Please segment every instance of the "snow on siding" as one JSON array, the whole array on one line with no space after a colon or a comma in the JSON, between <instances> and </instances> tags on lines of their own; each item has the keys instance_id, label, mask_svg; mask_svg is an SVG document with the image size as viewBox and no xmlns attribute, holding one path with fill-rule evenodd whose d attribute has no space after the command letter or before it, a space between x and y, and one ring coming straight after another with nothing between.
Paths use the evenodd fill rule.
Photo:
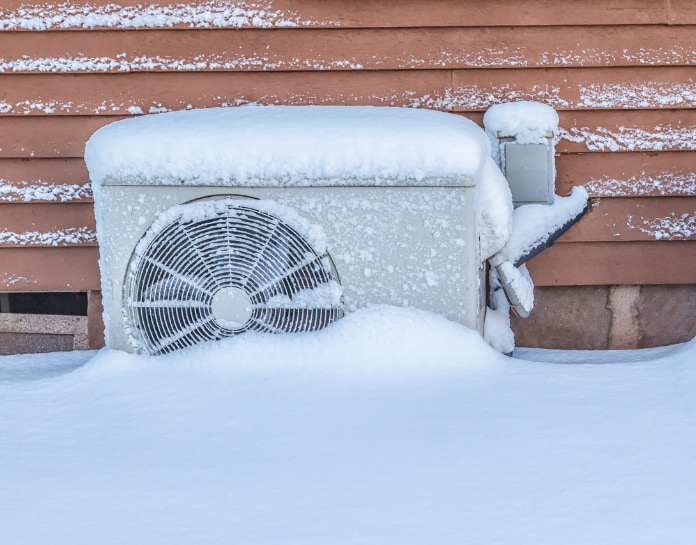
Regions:
<instances>
[{"instance_id":1,"label":"snow on siding","mask_svg":"<svg viewBox=\"0 0 696 545\"><path fill-rule=\"evenodd\" d=\"M31 278L26 277L0 271L0 285L5 286L12 286L17 283L32 284L36 284L38 280Z\"/></svg>"},{"instance_id":2,"label":"snow on siding","mask_svg":"<svg viewBox=\"0 0 696 545\"><path fill-rule=\"evenodd\" d=\"M636 127L620 127L616 130L603 127L573 127L569 129L560 128L557 140L565 140L575 143L584 143L589 151L610 151L614 152L623 151L652 151L673 150L696 151L696 127L675 127L658 125L650 131Z\"/></svg>"},{"instance_id":3,"label":"snow on siding","mask_svg":"<svg viewBox=\"0 0 696 545\"><path fill-rule=\"evenodd\" d=\"M80 103L72 101L67 102L52 100L26 100L11 104L5 101L0 101L0 114L29 115L39 113L50 115L54 114L77 115L88 115L108 113L121 113L140 114L145 113L140 105L130 102L103 100L99 103ZM152 102L147 108L147 113L162 113L172 110L159 103ZM178 106L183 110L187 105L185 101L179 101Z\"/></svg>"},{"instance_id":4,"label":"snow on siding","mask_svg":"<svg viewBox=\"0 0 696 545\"><path fill-rule=\"evenodd\" d=\"M32 231L24 232L14 232L5 230L0 231L0 244L20 246L55 246L79 244L96 243L96 234L94 230L87 227L81 227L77 228L71 228L47 232Z\"/></svg>"},{"instance_id":5,"label":"snow on siding","mask_svg":"<svg viewBox=\"0 0 696 545\"><path fill-rule=\"evenodd\" d=\"M448 111L480 111L501 103L528 101L540 102L557 109L567 110L580 109L622 109L696 107L696 84L675 84L649 83L645 85L611 84L580 86L578 99L571 99L566 96L574 90L545 84L537 84L526 90L512 83L501 85L493 84L485 88L474 84L443 88L423 95L409 89L401 92L364 94L348 92L342 95L322 94L309 90L279 99L278 95L263 95L250 98L237 96L235 105L251 102L266 104L333 105L339 102L358 104L370 103L388 106L400 106ZM144 57L135 60L134 64L116 59L39 59L22 61L35 68L53 72L71 71L75 67L87 71L100 66L104 70L116 70L128 72L134 69L169 71L204 70L217 68L215 60L199 58L186 61L173 59ZM14 102L0 99L0 114L27 115L39 112L46 114L60 113L73 115L128 111L132 108L143 106L132 101L108 99L100 101L53 100L47 98L42 100L25 99ZM166 107L161 104L152 104L149 113L187 108L190 102L190 96ZM311 68L322 71L341 64L356 69L360 67L351 60L321 62ZM215 102L204 106L228 105L229 97L217 96L203 99ZM291 63L286 66L279 63L271 68L300 68ZM234 61L225 61L230 67L242 65ZM0 70L13 67L0 62ZM308 61L296 60L304 68ZM257 61L248 59L238 61L252 63ZM269 67L262 64L257 67L265 70Z\"/></svg>"},{"instance_id":6,"label":"snow on siding","mask_svg":"<svg viewBox=\"0 0 696 545\"><path fill-rule=\"evenodd\" d=\"M597 197L649 196L650 195L670 196L685 195L696 195L696 172L678 173L664 171L656 174L649 174L643 171L638 175L623 179L619 179L608 177L594 178L585 183L585 187L590 194Z\"/></svg>"},{"instance_id":7,"label":"snow on siding","mask_svg":"<svg viewBox=\"0 0 696 545\"><path fill-rule=\"evenodd\" d=\"M185 25L191 28L290 27L314 24L337 25L329 21L310 21L302 19L298 13L291 11L273 10L273 0L248 1L237 0L232 3L219 0L213 0L195 5L190 3L175 3L167 5L147 5L123 6L113 3L102 6L87 5L81 6L68 2L19 7L15 10L0 10L0 30L42 30L103 27L118 28L164 28L179 25Z\"/></svg>"},{"instance_id":8,"label":"snow on siding","mask_svg":"<svg viewBox=\"0 0 696 545\"><path fill-rule=\"evenodd\" d=\"M582 66L611 65L621 61L663 64L661 65L692 63L696 62L696 51L684 52L678 55L668 50L640 50L623 56L604 50L544 51L538 54L521 47L502 46L498 48L482 47L472 51L441 46L418 56L407 51L399 54L360 52L360 59L350 55L343 58L321 58L321 51L312 57L288 57L286 51L258 51L251 54L229 51L219 54L208 54L191 57L172 57L156 55L133 55L123 52L108 56L48 56L12 58L0 58L0 72L100 72L115 71L124 72L153 70L174 71L240 70L248 69L281 70L379 69L458 68L525 68L541 66ZM606 101L605 95L625 95L628 100L646 93L637 85L608 84L591 86L583 90L584 98L581 102L591 107ZM645 97L650 101L654 95L670 104L680 104L679 97L692 100L693 85L671 84L674 90L663 97L659 93L661 84L652 84L659 86Z\"/></svg>"},{"instance_id":9,"label":"snow on siding","mask_svg":"<svg viewBox=\"0 0 696 545\"><path fill-rule=\"evenodd\" d=\"M557 109L628 109L674 107L696 107L696 84L691 82L666 84L662 82L646 82L642 84L594 84L587 86L579 85L578 90L579 96L577 100L563 97L573 89L565 89L544 83L535 85L529 90L519 89L515 84L493 85L487 90L475 85L465 85L445 89L441 92L422 96L406 95L408 105L412 107L422 107L445 110L482 110L499 103L526 101L542 102Z\"/></svg>"},{"instance_id":10,"label":"snow on siding","mask_svg":"<svg viewBox=\"0 0 696 545\"><path fill-rule=\"evenodd\" d=\"M675 46L667 48L648 48L624 49L618 53L597 48L569 49L563 49L553 52L545 52L540 55L542 65L566 66L570 65L574 66L617 65L625 63L638 63L648 65L672 65L693 64L696 60L696 51L682 46Z\"/></svg>"},{"instance_id":11,"label":"snow on siding","mask_svg":"<svg viewBox=\"0 0 696 545\"><path fill-rule=\"evenodd\" d=\"M234 70L258 68L264 70L295 70L299 69L326 70L338 68L345 69L361 69L364 67L354 59L350 60L346 59L332 60L291 58L287 59L281 57L271 58L270 54L250 57L243 54L231 59L229 55L200 55L189 58L179 58L156 56L136 56L129 59L125 52L112 57L89 57L83 56L26 58L10 60L0 58L0 73L13 72L104 72L115 71L122 72L145 71L191 71Z\"/></svg>"},{"instance_id":12,"label":"snow on siding","mask_svg":"<svg viewBox=\"0 0 696 545\"><path fill-rule=\"evenodd\" d=\"M484 110L495 104L507 102L530 101L542 102L555 108L567 108L571 106L569 102L561 97L561 88L544 85L536 85L529 91L517 89L514 83L500 86L494 85L489 89L483 89L476 85L464 85L453 88L446 88L441 92L419 96L412 92L405 92L407 106L415 108L423 108L443 110Z\"/></svg>"},{"instance_id":13,"label":"snow on siding","mask_svg":"<svg viewBox=\"0 0 696 545\"><path fill-rule=\"evenodd\" d=\"M666 107L674 106L685 107L696 107L696 86L693 82L682 83L646 82L641 84L622 84L603 83L580 87L580 99L577 106L589 108L652 108L657 106Z\"/></svg>"},{"instance_id":14,"label":"snow on siding","mask_svg":"<svg viewBox=\"0 0 696 545\"><path fill-rule=\"evenodd\" d=\"M77 200L92 198L91 185L36 183L27 183L13 184L6 180L0 179L0 202L21 202L44 201L54 201L67 202Z\"/></svg>"},{"instance_id":15,"label":"snow on siding","mask_svg":"<svg viewBox=\"0 0 696 545\"><path fill-rule=\"evenodd\" d=\"M637 230L650 236L657 240L684 240L696 235L696 213L692 214L685 213L680 215L673 213L667 216L656 218L635 218L629 215L627 225L630 229Z\"/></svg>"}]
</instances>

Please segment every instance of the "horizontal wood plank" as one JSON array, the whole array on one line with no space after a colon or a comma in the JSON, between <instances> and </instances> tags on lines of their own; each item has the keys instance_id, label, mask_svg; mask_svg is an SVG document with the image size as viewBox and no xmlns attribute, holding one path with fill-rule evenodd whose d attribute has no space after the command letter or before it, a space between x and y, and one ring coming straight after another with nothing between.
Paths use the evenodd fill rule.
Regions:
<instances>
[{"instance_id":1,"label":"horizontal wood plank","mask_svg":"<svg viewBox=\"0 0 696 545\"><path fill-rule=\"evenodd\" d=\"M559 195L566 195L574 185L583 185L592 197L628 197L685 196L696 195L696 155L691 152L652 152L648 153L595 153L561 154L556 157L557 178L556 190ZM91 201L91 192L88 173L82 158L60 159L46 159L32 158L28 159L0 159L0 202L19 202L27 200L44 200L48 202Z\"/></svg>"},{"instance_id":2,"label":"horizontal wood plank","mask_svg":"<svg viewBox=\"0 0 696 545\"><path fill-rule=\"evenodd\" d=\"M124 118L123 116L78 116L70 117L54 116L28 116L24 117L5 118L0 120L0 158L17 159L39 159L82 158L86 141L99 128L109 123ZM5 173L0 173L0 177L5 177Z\"/></svg>"},{"instance_id":3,"label":"horizontal wood plank","mask_svg":"<svg viewBox=\"0 0 696 545\"><path fill-rule=\"evenodd\" d=\"M101 289L98 264L98 249L94 247L30 248L0 248L0 261L3 265L0 269L0 291L84 291Z\"/></svg>"},{"instance_id":4,"label":"horizontal wood plank","mask_svg":"<svg viewBox=\"0 0 696 545\"><path fill-rule=\"evenodd\" d=\"M425 3L420 0L389 0L376 3L362 0L236 0L233 4L202 0L161 5L151 1L121 0L117 5L110 0L76 0L51 3L39 0L4 0L0 16L0 29L103 28L140 28L165 27L184 28L227 27L231 28L258 27L405 27L418 26L433 27L466 26L562 25L589 24L599 21L609 24L662 24L668 19L666 0L612 0L611 4L603 0L572 0L562 3L546 0L500 0L493 2L481 2L477 0L439 0ZM671 22L679 22L682 18L674 17Z\"/></svg>"},{"instance_id":5,"label":"horizontal wood plank","mask_svg":"<svg viewBox=\"0 0 696 545\"><path fill-rule=\"evenodd\" d=\"M529 261L527 265L536 286L605 285L636 284L696 284L696 242L684 241L674 242L614 242L558 243Z\"/></svg>"},{"instance_id":6,"label":"horizontal wood plank","mask_svg":"<svg viewBox=\"0 0 696 545\"><path fill-rule=\"evenodd\" d=\"M45 247L50 246L96 246L96 229L92 203L66 203L59 206L43 203L31 203L29 204L0 204L0 247L31 246Z\"/></svg>"},{"instance_id":7,"label":"horizontal wood plank","mask_svg":"<svg viewBox=\"0 0 696 545\"><path fill-rule=\"evenodd\" d=\"M560 130L557 139L556 152L562 153L607 152L641 152L696 151L696 108L687 110L621 110L605 111L559 112L560 122Z\"/></svg>"},{"instance_id":8,"label":"horizontal wood plank","mask_svg":"<svg viewBox=\"0 0 696 545\"><path fill-rule=\"evenodd\" d=\"M674 25L689 25L696 24L696 3L692 0L670 0L667 2L668 12L668 23Z\"/></svg>"},{"instance_id":9,"label":"horizontal wood plank","mask_svg":"<svg viewBox=\"0 0 696 545\"><path fill-rule=\"evenodd\" d=\"M649 153L594 153L562 154L556 157L557 178L556 183L556 193L566 195L574 185L583 185L592 197L633 197L688 196L696 195L696 154L692 152L653 152ZM44 201L57 203L69 201L90 201L91 197L88 174L82 158L62 159L32 159L0 159L0 202Z\"/></svg>"},{"instance_id":10,"label":"horizontal wood plank","mask_svg":"<svg viewBox=\"0 0 696 545\"><path fill-rule=\"evenodd\" d=\"M339 29L216 30L185 30L53 32L34 33L20 32L0 33L0 72L4 73L194 71L271 71L448 69L481 68L536 68L626 66L693 66L696 62L696 32L693 27L591 26L558 27L502 27Z\"/></svg>"},{"instance_id":11,"label":"horizontal wood plank","mask_svg":"<svg viewBox=\"0 0 696 545\"><path fill-rule=\"evenodd\" d=\"M587 189L591 197L628 197L691 196L696 195L696 152L654 152L652 153L587 153L559 155L556 159L556 192L561 195L567 194L574 185L582 185Z\"/></svg>"},{"instance_id":12,"label":"horizontal wood plank","mask_svg":"<svg viewBox=\"0 0 696 545\"><path fill-rule=\"evenodd\" d=\"M560 112L561 129L556 147L558 154L576 154L590 152L631 152L630 156L639 153L650 153L676 151L696 151L696 110L658 111ZM83 155L85 142L100 126L122 119L126 116L89 116L40 116L6 117L0 119L0 159L59 158L79 158ZM466 113L467 117L480 124L483 117L481 113ZM1 171L0 178L7 178Z\"/></svg>"},{"instance_id":13,"label":"horizontal wood plank","mask_svg":"<svg viewBox=\"0 0 696 545\"><path fill-rule=\"evenodd\" d=\"M252 102L267 104L359 104L418 107L457 112L483 111L495 103L528 100L544 102L559 110L654 110L691 109L696 107L696 70L650 67L646 68L533 69L392 71L316 72L253 72L69 74L3 74L0 90L0 113L4 116L49 115L110 115L192 107L205 107Z\"/></svg>"},{"instance_id":14,"label":"horizontal wood plank","mask_svg":"<svg viewBox=\"0 0 696 545\"><path fill-rule=\"evenodd\" d=\"M561 238L558 242L588 242L682 240L696 240L696 197L645 198L607 198L599 199L582 219Z\"/></svg>"},{"instance_id":15,"label":"horizontal wood plank","mask_svg":"<svg viewBox=\"0 0 696 545\"><path fill-rule=\"evenodd\" d=\"M0 204L5 203L35 202L40 201L53 203L74 202L91 202L92 194L89 178L84 161L78 158L68 159L32 159L0 159Z\"/></svg>"}]
</instances>

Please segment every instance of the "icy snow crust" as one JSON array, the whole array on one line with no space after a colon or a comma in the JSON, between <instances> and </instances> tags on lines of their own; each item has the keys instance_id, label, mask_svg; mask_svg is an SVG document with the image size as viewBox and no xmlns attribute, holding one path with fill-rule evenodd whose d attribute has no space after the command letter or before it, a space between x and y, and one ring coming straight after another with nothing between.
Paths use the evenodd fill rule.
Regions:
<instances>
[{"instance_id":1,"label":"icy snow crust","mask_svg":"<svg viewBox=\"0 0 696 545\"><path fill-rule=\"evenodd\" d=\"M696 342L657 351L598 353L614 362L594 365L560 365L504 358L493 352L476 333L431 314L390 307L370 307L354 313L322 331L300 335L246 335L153 359L106 350L95 355L73 353L0 357L0 429L2 460L0 467L0 533L3 543L29 545L234 543L259 545L454 544L552 545L687 544L696 533L693 505L696 476L694 417L696 413ZM591 353L546 352L542 359L559 363L600 361ZM523 351L523 357L533 360L540 352Z\"/></svg>"},{"instance_id":2,"label":"icy snow crust","mask_svg":"<svg viewBox=\"0 0 696 545\"><path fill-rule=\"evenodd\" d=\"M489 155L489 146L483 133L474 123L462 117L436 111L362 106L248 106L182 111L128 119L110 124L97 131L87 143L85 157L93 183L133 183L254 186L365 185L474 185Z\"/></svg>"}]
</instances>

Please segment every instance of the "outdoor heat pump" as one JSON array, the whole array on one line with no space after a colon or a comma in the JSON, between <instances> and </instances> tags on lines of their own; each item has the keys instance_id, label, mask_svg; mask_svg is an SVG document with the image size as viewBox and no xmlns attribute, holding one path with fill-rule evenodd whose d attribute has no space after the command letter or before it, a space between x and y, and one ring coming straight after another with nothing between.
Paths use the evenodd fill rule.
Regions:
<instances>
[{"instance_id":1,"label":"outdoor heat pump","mask_svg":"<svg viewBox=\"0 0 696 545\"><path fill-rule=\"evenodd\" d=\"M327 326L347 312L369 304L408 305L435 312L482 332L485 311L486 279L480 227L483 215L478 187L492 165L484 132L465 118L434 111L368 107L247 107L175 112L127 119L100 129L88 142L85 157L94 186L107 347L158 355L199 343L252 331L280 333L307 331Z\"/></svg>"}]
</instances>

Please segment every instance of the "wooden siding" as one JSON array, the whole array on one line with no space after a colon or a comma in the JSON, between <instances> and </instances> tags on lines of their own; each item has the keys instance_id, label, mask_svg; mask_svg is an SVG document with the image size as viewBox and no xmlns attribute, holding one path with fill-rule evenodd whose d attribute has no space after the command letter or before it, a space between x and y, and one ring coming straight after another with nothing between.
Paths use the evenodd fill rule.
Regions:
<instances>
[{"instance_id":1,"label":"wooden siding","mask_svg":"<svg viewBox=\"0 0 696 545\"><path fill-rule=\"evenodd\" d=\"M221 2L201 0L160 6L136 0L122 1L118 12L110 1L47 3L5 0L0 11L0 263L0 290L78 290L99 288L90 185L82 156L87 137L104 124L138 113L249 103L296 104L366 104L431 108L458 113L480 123L486 107L507 100L539 100L559 110L561 128L557 145L557 192L564 194L574 185L585 184L594 200L592 211L554 246L529 263L537 285L673 284L696 283L696 4L690 0L573 0L561 3L548 0L431 0L392 0L372 4L357 0L296 0L236 1L234 14Z\"/></svg>"}]
</instances>

